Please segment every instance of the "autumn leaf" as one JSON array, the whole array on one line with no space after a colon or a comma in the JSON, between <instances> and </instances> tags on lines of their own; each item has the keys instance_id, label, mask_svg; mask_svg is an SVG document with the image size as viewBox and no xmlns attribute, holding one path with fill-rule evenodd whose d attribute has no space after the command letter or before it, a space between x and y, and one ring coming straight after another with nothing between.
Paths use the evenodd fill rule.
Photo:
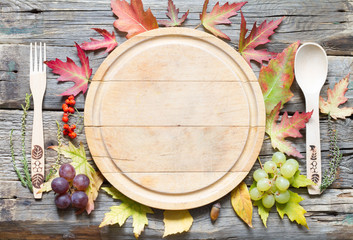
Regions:
<instances>
[{"instance_id":1,"label":"autumn leaf","mask_svg":"<svg viewBox=\"0 0 353 240\"><path fill-rule=\"evenodd\" d=\"M158 20L158 23L162 25L167 27L171 27L180 26L186 19L189 13L189 9L179 20L178 16L179 12L179 9L177 9L172 0L169 0L168 3L168 11L166 14L167 17L171 19L169 20Z\"/></svg>"},{"instance_id":2,"label":"autumn leaf","mask_svg":"<svg viewBox=\"0 0 353 240\"><path fill-rule=\"evenodd\" d=\"M258 80L262 91L265 103L266 110L266 114L269 114L278 103L281 102L280 108L282 108L284 104L290 100L293 94L290 90L292 84L294 79L294 61L297 49L299 45L299 41L292 44L277 55L274 59L270 60L268 66L262 66L260 72Z\"/></svg>"},{"instance_id":3,"label":"autumn leaf","mask_svg":"<svg viewBox=\"0 0 353 240\"><path fill-rule=\"evenodd\" d=\"M252 224L252 215L253 209L252 204L247 186L244 182L241 182L231 193L231 203L233 207L234 210L241 219L251 227L253 227Z\"/></svg>"},{"instance_id":4,"label":"autumn leaf","mask_svg":"<svg viewBox=\"0 0 353 240\"><path fill-rule=\"evenodd\" d=\"M98 192L100 187L103 182L103 178L101 174L94 169L88 162L83 144L81 143L79 148L76 148L70 141L68 146L62 145L59 150L59 146L54 146L48 147L54 150L68 158L72 159L71 165L75 168L76 175L80 174L84 174L90 179L90 183L89 187L85 191L88 197L88 203L86 207L87 212L89 215L93 209L94 211L94 202L98 196ZM45 184L44 185L47 190L48 186ZM50 189L51 191L51 186Z\"/></svg>"},{"instance_id":5,"label":"autumn leaf","mask_svg":"<svg viewBox=\"0 0 353 240\"><path fill-rule=\"evenodd\" d=\"M52 190L51 185L52 182L55 178L59 177L59 173L58 169L59 171L60 166L58 166L54 168L55 174L54 174L44 183L43 184L39 191L38 190L37 194L39 193L48 192Z\"/></svg>"},{"instance_id":6,"label":"autumn leaf","mask_svg":"<svg viewBox=\"0 0 353 240\"><path fill-rule=\"evenodd\" d=\"M104 39L102 40L98 40L91 38L91 42L85 42L79 45L84 50L95 50L99 49L106 48L105 52L103 53L107 53L113 50L118 44L116 40L115 33L113 32L110 34L107 30L103 29L95 28L91 28L94 30L104 37Z\"/></svg>"},{"instance_id":7,"label":"autumn leaf","mask_svg":"<svg viewBox=\"0 0 353 240\"><path fill-rule=\"evenodd\" d=\"M140 33L150 30L158 28L158 24L156 20L149 7L147 11L144 11L143 4L141 0L131 0L131 5L124 0L111 0L111 7L113 12L118 18L114 23L114 27L123 32L127 32L126 38L130 38Z\"/></svg>"},{"instance_id":8,"label":"autumn leaf","mask_svg":"<svg viewBox=\"0 0 353 240\"><path fill-rule=\"evenodd\" d=\"M264 61L269 61L272 57L276 56L277 53L269 52L265 49L257 50L255 48L266 43L270 42L269 38L274 32L274 31L279 25L282 21L284 17L274 21L266 22L266 20L257 27L255 22L251 31L249 35L245 38L248 29L246 29L246 22L242 12L241 13L241 22L239 42L239 52L251 67L250 61L252 60L256 61L261 64Z\"/></svg>"},{"instance_id":9,"label":"autumn leaf","mask_svg":"<svg viewBox=\"0 0 353 240\"><path fill-rule=\"evenodd\" d=\"M315 185L315 183L313 182L305 176L304 175L300 175L300 170L296 170L298 171L295 173L293 181L291 185L296 188L303 187L305 187L309 185Z\"/></svg>"},{"instance_id":10,"label":"autumn leaf","mask_svg":"<svg viewBox=\"0 0 353 240\"><path fill-rule=\"evenodd\" d=\"M298 203L305 199L303 198L296 193L292 192L293 191L288 190L290 194L290 198L288 202L286 204L282 204L276 203L276 207L278 212L282 219L286 214L291 221L296 221L297 223L302 225L309 229L304 215L307 211L301 206Z\"/></svg>"},{"instance_id":11,"label":"autumn leaf","mask_svg":"<svg viewBox=\"0 0 353 240\"><path fill-rule=\"evenodd\" d=\"M163 237L170 235L179 233L186 232L189 230L192 225L193 221L193 219L188 210L179 210L177 211L167 210L165 211L164 212L164 219L165 229Z\"/></svg>"},{"instance_id":12,"label":"autumn leaf","mask_svg":"<svg viewBox=\"0 0 353 240\"><path fill-rule=\"evenodd\" d=\"M112 196L113 200L114 199L120 200L122 203L118 206L114 206L110 207L110 212L106 213L104 218L99 227L103 227L108 225L112 225L118 223L121 227L130 216L133 218L133 231L136 238L138 238L141 233L144 229L145 225L148 225L148 219L146 215L148 213L153 214L152 209L148 207L134 201L126 197L113 187L103 187L102 189Z\"/></svg>"},{"instance_id":13,"label":"autumn leaf","mask_svg":"<svg viewBox=\"0 0 353 240\"><path fill-rule=\"evenodd\" d=\"M346 102L348 99L344 96L346 92L348 89L347 87L349 83L349 73L348 75L335 84L333 90L329 89L327 91L327 95L328 97L326 102L320 95L320 109L322 113L329 114L332 118L336 119L339 118L344 119L349 116L353 114L353 108L351 107L347 107L339 108L338 106Z\"/></svg>"},{"instance_id":14,"label":"autumn leaf","mask_svg":"<svg viewBox=\"0 0 353 240\"><path fill-rule=\"evenodd\" d=\"M69 89L60 95L64 96L73 95L75 96L81 92L85 93L87 90L89 80L92 73L92 70L89 65L89 61L83 50L81 48L77 43L75 43L80 61L81 63L81 67L77 66L73 61L73 60L67 57L67 62L63 62L58 59L50 61L45 61L48 67L52 69L53 73L61 75L57 80L62 82L71 81L75 83L73 87L69 88Z\"/></svg>"},{"instance_id":15,"label":"autumn leaf","mask_svg":"<svg viewBox=\"0 0 353 240\"><path fill-rule=\"evenodd\" d=\"M281 102L279 102L266 119L266 127L265 132L270 136L271 140L272 147L286 154L302 158L303 157L298 150L297 150L291 145L292 144L284 139L287 137L292 137L297 138L302 136L299 131L300 129L304 128L306 123L308 122L311 117L313 111L306 113L301 113L297 112L290 118L288 118L288 113L286 112L283 114L281 122L278 124L276 123L278 119L279 115L279 111L281 106Z\"/></svg>"},{"instance_id":16,"label":"autumn leaf","mask_svg":"<svg viewBox=\"0 0 353 240\"><path fill-rule=\"evenodd\" d=\"M205 0L202 13L200 15L201 24L209 31L215 35L219 37L224 38L228 40L230 40L230 38L224 33L219 30L220 29L215 28L215 25L224 24L231 24L230 17L237 15L237 11L238 11L248 2L242 2L229 4L228 2L221 6L219 6L219 2L217 2L210 13L207 13L207 8L209 1L210 0Z\"/></svg>"}]
</instances>

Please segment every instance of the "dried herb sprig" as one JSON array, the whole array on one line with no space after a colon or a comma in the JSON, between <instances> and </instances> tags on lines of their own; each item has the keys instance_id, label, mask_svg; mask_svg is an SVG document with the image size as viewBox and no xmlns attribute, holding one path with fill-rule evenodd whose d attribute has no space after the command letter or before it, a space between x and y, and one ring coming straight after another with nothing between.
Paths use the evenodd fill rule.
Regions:
<instances>
[{"instance_id":1,"label":"dried herb sprig","mask_svg":"<svg viewBox=\"0 0 353 240\"><path fill-rule=\"evenodd\" d=\"M32 95L27 93L26 92L25 101L25 106L21 105L23 112L21 119L21 137L22 155L21 162L23 167L24 175L24 177L17 168L14 152L13 137L13 129L11 130L10 135L10 147L13 166L16 173L23 186L27 187L30 191L33 191L31 179L30 172L26 155L26 143L25 139L26 135L26 127L28 111L30 107L31 102L30 100Z\"/></svg>"},{"instance_id":2,"label":"dried herb sprig","mask_svg":"<svg viewBox=\"0 0 353 240\"><path fill-rule=\"evenodd\" d=\"M330 159L329 168L325 170L325 171L320 188L321 192L322 192L326 189L335 181L336 177L337 170L341 161L342 157L342 154L337 144L337 133L333 126L333 121L329 113L328 116L328 133L330 144L329 149L330 155Z\"/></svg>"},{"instance_id":3,"label":"dried herb sprig","mask_svg":"<svg viewBox=\"0 0 353 240\"><path fill-rule=\"evenodd\" d=\"M58 121L56 121L57 129L57 133L58 149L58 153L57 158L55 163L51 168L49 172L46 177L45 181L47 182L56 172L60 165L61 159L61 151L60 151L62 144L62 130L60 125Z\"/></svg>"}]
</instances>

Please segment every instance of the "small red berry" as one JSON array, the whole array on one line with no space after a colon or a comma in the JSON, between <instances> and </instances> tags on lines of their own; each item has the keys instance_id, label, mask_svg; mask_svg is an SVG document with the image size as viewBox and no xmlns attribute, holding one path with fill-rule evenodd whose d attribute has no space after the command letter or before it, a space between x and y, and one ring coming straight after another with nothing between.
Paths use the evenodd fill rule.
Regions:
<instances>
[{"instance_id":1,"label":"small red berry","mask_svg":"<svg viewBox=\"0 0 353 240\"><path fill-rule=\"evenodd\" d=\"M74 124L72 125L71 126L70 128L73 130L76 129L76 125Z\"/></svg>"},{"instance_id":2,"label":"small red berry","mask_svg":"<svg viewBox=\"0 0 353 240\"><path fill-rule=\"evenodd\" d=\"M74 106L76 102L73 98L71 101L70 99L70 105Z\"/></svg>"},{"instance_id":3,"label":"small red berry","mask_svg":"<svg viewBox=\"0 0 353 240\"><path fill-rule=\"evenodd\" d=\"M74 96L72 95L68 97L69 100L73 100L74 98Z\"/></svg>"},{"instance_id":4,"label":"small red berry","mask_svg":"<svg viewBox=\"0 0 353 240\"><path fill-rule=\"evenodd\" d=\"M68 107L68 106L65 102L62 106L63 111L66 112L65 109L69 108Z\"/></svg>"},{"instance_id":5,"label":"small red berry","mask_svg":"<svg viewBox=\"0 0 353 240\"><path fill-rule=\"evenodd\" d=\"M68 124L64 124L63 126L63 130L64 129L68 130L70 128Z\"/></svg>"},{"instance_id":6,"label":"small red berry","mask_svg":"<svg viewBox=\"0 0 353 240\"><path fill-rule=\"evenodd\" d=\"M71 100L67 99L65 100L65 104L70 105L70 101Z\"/></svg>"},{"instance_id":7,"label":"small red berry","mask_svg":"<svg viewBox=\"0 0 353 240\"><path fill-rule=\"evenodd\" d=\"M69 132L69 137L73 139L77 137L77 134L75 132L71 132L70 134Z\"/></svg>"},{"instance_id":8,"label":"small red berry","mask_svg":"<svg viewBox=\"0 0 353 240\"><path fill-rule=\"evenodd\" d=\"M63 130L63 134L66 135L70 134L69 133L68 130Z\"/></svg>"},{"instance_id":9,"label":"small red berry","mask_svg":"<svg viewBox=\"0 0 353 240\"><path fill-rule=\"evenodd\" d=\"M69 120L67 116L63 116L62 119L63 122L67 123Z\"/></svg>"},{"instance_id":10,"label":"small red berry","mask_svg":"<svg viewBox=\"0 0 353 240\"><path fill-rule=\"evenodd\" d=\"M70 107L68 108L68 112L72 113L71 114L75 113L75 112L74 108Z\"/></svg>"}]
</instances>

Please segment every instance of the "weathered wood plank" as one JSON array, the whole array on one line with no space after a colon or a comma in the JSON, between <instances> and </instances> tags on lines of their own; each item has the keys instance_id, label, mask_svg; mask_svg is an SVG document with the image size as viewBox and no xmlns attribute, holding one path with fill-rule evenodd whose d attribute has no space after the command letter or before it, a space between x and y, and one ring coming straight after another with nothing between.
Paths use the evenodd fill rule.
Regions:
<instances>
[{"instance_id":1,"label":"weathered wood plank","mask_svg":"<svg viewBox=\"0 0 353 240\"><path fill-rule=\"evenodd\" d=\"M250 230L235 214L231 206L229 194L220 200L222 206L219 218L215 224L211 223L208 214L210 206L195 209L190 211L195 220L190 232L170 237L169 239L242 239L247 238L258 239L269 238L276 236L282 239L300 238L309 239L327 238L350 239L353 229L350 224L353 207L353 190L327 190L321 197L314 197L308 196L305 189L301 189L298 193L306 199L301 204L307 211L306 217L310 230L290 223L288 219L281 220L275 210L271 211L268 223L268 229L264 228L255 208L253 222L254 228ZM110 206L120 204L101 191L96 202L96 210L88 217L84 214L76 216L73 209L59 211L53 206L54 193L47 193L41 201L35 201L30 192L24 191L18 182L6 181L0 187L1 202L0 207L0 227L1 237L8 236L12 237L25 238L30 234L38 239L49 235L55 238L66 237L93 239L105 238L133 239L132 232L132 220L128 219L123 228L118 227L117 225L103 228L97 228ZM155 214L148 216L149 224L141 235L141 239L160 239L163 234L163 215L161 210L154 210Z\"/></svg>"},{"instance_id":2,"label":"weathered wood plank","mask_svg":"<svg viewBox=\"0 0 353 240\"><path fill-rule=\"evenodd\" d=\"M23 1L9 0L1 3L2 13L0 20L0 43L27 43L31 41L45 41L52 45L63 46L72 46L74 41L83 41L97 35L90 28L97 27L113 29L112 24L115 19L110 9L110 1L68 1L63 0L57 1ZM303 41L316 41L324 45L327 49L329 54L340 55L353 55L353 48L350 43L352 39L352 0L328 1L288 1L268 0L264 1L254 0L248 2L242 9L250 27L256 21L261 22L266 19L273 19L282 16L287 16L277 31L278 33L272 37L272 42L269 46L270 50L277 52L281 50L295 39L299 39ZM184 26L189 27L195 27L199 22L199 14L202 8L203 0L188 1L184 0L174 1L182 13L190 8L190 14ZM168 1L150 0L144 0L145 8L150 7L158 19L164 19ZM219 26L231 38L233 42L239 38L240 16L232 18L233 25L229 26ZM124 34L120 34L119 43L124 41ZM209 11L216 1L214 0L209 5ZM227 2L223 0L221 4Z\"/></svg>"},{"instance_id":3,"label":"weathered wood plank","mask_svg":"<svg viewBox=\"0 0 353 240\"><path fill-rule=\"evenodd\" d=\"M0 181L5 180L18 180L12 166L9 145L9 133L11 128L14 128L15 151L18 161L21 156L20 136L21 120L22 111L6 110L0 110L0 122L2 123L0 126L0 146L4 146L0 151L1 160L0 163ZM353 188L352 181L353 183L353 154L352 144L353 140L353 126L351 118L344 121L340 120L336 122L337 130L339 137L339 145L342 149L344 155L338 174L338 178L332 187L335 188ZM60 121L62 114L59 112L52 112L46 111L43 116L44 126L44 131L45 147L57 144L56 135L56 125L55 120ZM321 138L323 162L323 170L328 167L328 154L329 141L327 135L327 121L321 121ZM261 150L260 157L263 162L267 161L271 158L274 151L269 140L266 140L263 145ZM33 113L31 110L28 115L27 129L28 129L26 138L27 146L27 153L29 153L30 149L32 118ZM48 170L55 161L56 159L56 151L48 150L45 152L46 156L46 169ZM305 154L305 145L304 138L300 138L296 139L290 139L304 156ZM77 139L75 139L73 143L78 144L82 141L85 145L88 157L90 157L84 134L79 134ZM300 168L303 174L306 174L305 165L305 159L300 159ZM251 183L252 172L260 166L257 163L246 179L246 183ZM67 138L65 141L67 144Z\"/></svg>"},{"instance_id":4,"label":"weathered wood plank","mask_svg":"<svg viewBox=\"0 0 353 240\"><path fill-rule=\"evenodd\" d=\"M0 44L0 108L7 109L11 109L15 108L19 109L24 100L25 94L30 92L29 85L29 65L27 60L29 55L29 45ZM333 87L335 83L351 72L351 81L353 78L353 57L335 56L329 57L329 68L327 80L321 94L322 96L326 97L326 91L327 87ZM59 76L54 74L48 69L47 80L47 90L44 99L44 104L43 106L45 110L61 110L62 97L59 95L74 84L72 83L58 83L56 80ZM68 57L79 63L75 47L65 47L49 46L47 51L48 61L57 58L64 60ZM294 96L286 105L285 110L290 112L297 111L304 111L304 98L296 82L294 82L292 88ZM90 63L94 74L106 56L102 54L89 53ZM77 107L82 110L84 106L84 97L81 93L77 99ZM353 106L352 97L353 99L353 91L348 91L346 94L349 100L346 106ZM252 64L257 77L260 69L257 64Z\"/></svg>"}]
</instances>

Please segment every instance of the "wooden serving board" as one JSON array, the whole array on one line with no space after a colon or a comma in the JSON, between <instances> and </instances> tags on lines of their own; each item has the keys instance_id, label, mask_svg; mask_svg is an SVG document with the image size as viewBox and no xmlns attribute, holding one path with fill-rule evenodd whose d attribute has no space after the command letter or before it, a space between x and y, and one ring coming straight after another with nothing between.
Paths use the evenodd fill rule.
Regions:
<instances>
[{"instance_id":1,"label":"wooden serving board","mask_svg":"<svg viewBox=\"0 0 353 240\"><path fill-rule=\"evenodd\" d=\"M165 28L150 31L137 35L121 45L110 54L98 69L93 79L88 92L85 109L85 128L89 149L97 166L110 183L125 195L143 204L160 209L188 209L198 207L216 200L228 193L242 181L252 167L259 153L263 141L265 125L265 109L260 87L252 70L238 53L225 42L207 33L187 28Z\"/></svg>"}]
</instances>

